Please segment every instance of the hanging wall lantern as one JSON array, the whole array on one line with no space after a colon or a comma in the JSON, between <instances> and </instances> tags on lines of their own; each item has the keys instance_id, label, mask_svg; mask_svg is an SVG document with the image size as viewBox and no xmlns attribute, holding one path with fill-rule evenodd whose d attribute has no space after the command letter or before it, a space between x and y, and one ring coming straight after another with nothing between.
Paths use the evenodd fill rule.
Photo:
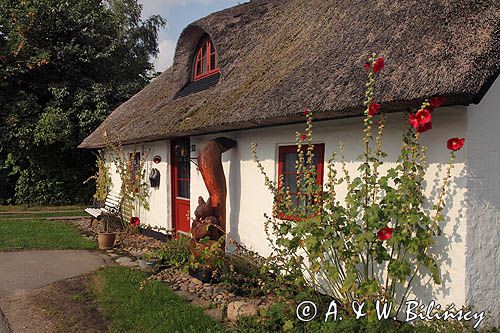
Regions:
<instances>
[{"instance_id":1,"label":"hanging wall lantern","mask_svg":"<svg viewBox=\"0 0 500 333\"><path fill-rule=\"evenodd\" d=\"M184 144L179 144L174 147L175 153L177 157L184 158L188 156L189 154L189 147Z\"/></svg>"}]
</instances>

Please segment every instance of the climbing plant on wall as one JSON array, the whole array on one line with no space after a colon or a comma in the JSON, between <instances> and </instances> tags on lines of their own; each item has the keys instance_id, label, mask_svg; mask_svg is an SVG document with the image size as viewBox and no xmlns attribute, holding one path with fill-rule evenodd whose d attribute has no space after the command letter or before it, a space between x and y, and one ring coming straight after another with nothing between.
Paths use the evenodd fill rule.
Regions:
<instances>
[{"instance_id":1,"label":"climbing plant on wall","mask_svg":"<svg viewBox=\"0 0 500 333\"><path fill-rule=\"evenodd\" d=\"M121 143L114 143L110 141L105 132L105 140L107 144L106 150L109 161L114 164L117 173L120 179L120 196L122 199L121 209L122 213L122 223L125 228L139 225L140 221L138 217L141 209L149 210L150 188L146 178L147 168L147 160L149 153L142 145L140 150L135 148L127 153L124 149Z\"/></svg>"}]
</instances>

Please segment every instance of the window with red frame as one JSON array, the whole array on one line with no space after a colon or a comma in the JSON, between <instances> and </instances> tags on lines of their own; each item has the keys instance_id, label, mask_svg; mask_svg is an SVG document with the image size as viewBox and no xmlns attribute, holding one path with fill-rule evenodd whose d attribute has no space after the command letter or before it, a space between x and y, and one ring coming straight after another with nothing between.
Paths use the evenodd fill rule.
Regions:
<instances>
[{"instance_id":1,"label":"window with red frame","mask_svg":"<svg viewBox=\"0 0 500 333\"><path fill-rule=\"evenodd\" d=\"M139 171L141 161L140 152L135 152L135 154L131 153L129 155L129 159L131 163L131 169L132 179L136 180L135 179L139 176L140 169Z\"/></svg>"},{"instance_id":2,"label":"window with red frame","mask_svg":"<svg viewBox=\"0 0 500 333\"><path fill-rule=\"evenodd\" d=\"M300 205L299 199L297 195L297 171L296 162L298 159L298 154L297 152L298 146L294 145L290 146L280 146L279 149L278 171L279 187L284 186L289 187L292 198L297 206ZM321 185L323 181L324 145L325 144L315 144L313 152L314 157L313 158L314 163L317 174L317 183ZM283 213L279 213L277 217L287 219L293 219L293 217L287 216ZM303 146L305 156L307 146ZM281 183L281 177L283 174L283 183Z\"/></svg>"},{"instance_id":3,"label":"window with red frame","mask_svg":"<svg viewBox=\"0 0 500 333\"><path fill-rule=\"evenodd\" d=\"M195 54L193 74L193 79L198 80L220 72L217 62L217 53L215 48L211 40L207 34L201 40Z\"/></svg>"}]
</instances>

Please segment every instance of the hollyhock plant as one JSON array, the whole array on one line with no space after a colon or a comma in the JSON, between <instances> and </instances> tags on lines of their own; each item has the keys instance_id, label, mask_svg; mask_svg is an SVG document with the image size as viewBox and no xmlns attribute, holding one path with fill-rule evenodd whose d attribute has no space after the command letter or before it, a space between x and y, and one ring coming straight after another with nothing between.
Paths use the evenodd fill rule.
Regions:
<instances>
[{"instance_id":1,"label":"hollyhock plant","mask_svg":"<svg viewBox=\"0 0 500 333\"><path fill-rule=\"evenodd\" d=\"M423 125L431 121L432 117L431 114L428 109L422 109L418 111L415 116L416 116L417 120L419 125Z\"/></svg>"},{"instance_id":2,"label":"hollyhock plant","mask_svg":"<svg viewBox=\"0 0 500 333\"><path fill-rule=\"evenodd\" d=\"M460 150L464 145L465 139L463 138L458 138L454 137L456 138L452 138L447 141L447 147L449 150L456 151Z\"/></svg>"},{"instance_id":3,"label":"hollyhock plant","mask_svg":"<svg viewBox=\"0 0 500 333\"><path fill-rule=\"evenodd\" d=\"M139 217L131 217L130 220L130 224L133 226L138 226L140 225L140 221Z\"/></svg>"},{"instance_id":4,"label":"hollyhock plant","mask_svg":"<svg viewBox=\"0 0 500 333\"><path fill-rule=\"evenodd\" d=\"M392 228L386 227L381 229L377 232L377 236L379 240L384 241L389 239L392 238L393 231L394 229Z\"/></svg>"},{"instance_id":5,"label":"hollyhock plant","mask_svg":"<svg viewBox=\"0 0 500 333\"><path fill-rule=\"evenodd\" d=\"M273 251L269 264L265 266L267 271L274 274L275 280L286 291L313 286L316 290L328 295L346 306L356 299L371 300L382 299L395 305L390 312L395 318L404 307L405 301L417 281L422 282L430 277L435 284L441 284L440 263L437 259L434 246L446 219L443 212L447 192L453 175L451 171L457 150L464 146L464 139L454 138L448 140L450 159L436 196L427 195L428 178L426 158L427 147L422 143L420 134L433 128L431 112L445 103L441 96L423 101L421 106L409 115L409 124L402 133L399 157L390 156L383 149L383 137L386 120L386 114L378 101L376 84L384 64L383 58L373 54L364 66L367 78L362 128L362 150L357 160L353 162L351 149L347 159L342 143L338 152L332 154L328 162L321 165L328 173L327 179L320 182L312 136L312 112L306 114L306 131L296 132L297 155L296 180L293 189L285 184L283 174L276 182L269 176L257 155L257 144L251 144L254 160L264 177L265 184L274 196L271 214L266 215L265 231ZM388 160L392 165L387 168L381 168ZM288 220L282 216L294 217ZM358 165L354 171L352 165Z\"/></svg>"},{"instance_id":6,"label":"hollyhock plant","mask_svg":"<svg viewBox=\"0 0 500 333\"><path fill-rule=\"evenodd\" d=\"M373 72L376 73L380 72L380 71L384 68L385 62L383 57L379 57L374 63L373 66Z\"/></svg>"},{"instance_id":7,"label":"hollyhock plant","mask_svg":"<svg viewBox=\"0 0 500 333\"><path fill-rule=\"evenodd\" d=\"M376 115L381 107L381 104L372 102L371 104L370 102L368 114L371 116L372 116Z\"/></svg>"},{"instance_id":8,"label":"hollyhock plant","mask_svg":"<svg viewBox=\"0 0 500 333\"><path fill-rule=\"evenodd\" d=\"M425 125L430 122L431 122L432 118L431 114L428 109L423 108L425 109L420 109L415 115L411 114L410 113L409 120L410 124L416 129L418 130L419 128L427 130L423 125Z\"/></svg>"},{"instance_id":9,"label":"hollyhock plant","mask_svg":"<svg viewBox=\"0 0 500 333\"><path fill-rule=\"evenodd\" d=\"M419 125L416 129L416 130L418 133L422 133L427 131L431 129L432 129L432 124L433 123L429 122L422 125Z\"/></svg>"},{"instance_id":10,"label":"hollyhock plant","mask_svg":"<svg viewBox=\"0 0 500 333\"><path fill-rule=\"evenodd\" d=\"M436 97L431 98L429 102L431 107L435 108L439 108L440 107L444 104L445 100L443 97L439 96L434 96Z\"/></svg>"}]
</instances>

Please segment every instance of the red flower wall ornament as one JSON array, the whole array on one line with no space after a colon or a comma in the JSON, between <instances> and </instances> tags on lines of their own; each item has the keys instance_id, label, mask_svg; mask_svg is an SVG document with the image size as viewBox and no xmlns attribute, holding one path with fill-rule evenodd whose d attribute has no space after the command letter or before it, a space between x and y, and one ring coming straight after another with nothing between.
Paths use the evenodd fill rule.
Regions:
<instances>
[{"instance_id":1,"label":"red flower wall ornament","mask_svg":"<svg viewBox=\"0 0 500 333\"><path fill-rule=\"evenodd\" d=\"M303 112L304 116L307 116L310 112L311 111L307 108L305 109L304 110L304 114Z\"/></svg>"},{"instance_id":2,"label":"red flower wall ornament","mask_svg":"<svg viewBox=\"0 0 500 333\"><path fill-rule=\"evenodd\" d=\"M438 108L442 106L444 104L445 100L442 96L436 96L432 98L431 98L429 102L432 107L434 108Z\"/></svg>"},{"instance_id":3,"label":"red flower wall ornament","mask_svg":"<svg viewBox=\"0 0 500 333\"><path fill-rule=\"evenodd\" d=\"M377 236L379 240L384 241L389 239L392 238L393 231L394 229L392 228L386 227L381 229L377 232Z\"/></svg>"},{"instance_id":4,"label":"red flower wall ornament","mask_svg":"<svg viewBox=\"0 0 500 333\"><path fill-rule=\"evenodd\" d=\"M369 106L368 113L371 116L373 116L377 114L381 106L381 104L377 103L371 102Z\"/></svg>"},{"instance_id":5,"label":"red flower wall ornament","mask_svg":"<svg viewBox=\"0 0 500 333\"><path fill-rule=\"evenodd\" d=\"M381 57L374 62L373 67L373 72L376 73L380 72L383 68L385 64L384 59L385 58Z\"/></svg>"},{"instance_id":6,"label":"red flower wall ornament","mask_svg":"<svg viewBox=\"0 0 500 333\"><path fill-rule=\"evenodd\" d=\"M363 67L364 67L365 70L368 71L370 70L372 66L371 65L369 62L366 62Z\"/></svg>"},{"instance_id":7,"label":"red flower wall ornament","mask_svg":"<svg viewBox=\"0 0 500 333\"><path fill-rule=\"evenodd\" d=\"M305 141L307 139L307 135L305 134L301 134L300 139L301 141Z\"/></svg>"},{"instance_id":8,"label":"red flower wall ornament","mask_svg":"<svg viewBox=\"0 0 500 333\"><path fill-rule=\"evenodd\" d=\"M456 138L452 138L447 141L447 147L449 150L456 151L460 150L464 145L465 139L463 138L458 138L454 137Z\"/></svg>"}]
</instances>

